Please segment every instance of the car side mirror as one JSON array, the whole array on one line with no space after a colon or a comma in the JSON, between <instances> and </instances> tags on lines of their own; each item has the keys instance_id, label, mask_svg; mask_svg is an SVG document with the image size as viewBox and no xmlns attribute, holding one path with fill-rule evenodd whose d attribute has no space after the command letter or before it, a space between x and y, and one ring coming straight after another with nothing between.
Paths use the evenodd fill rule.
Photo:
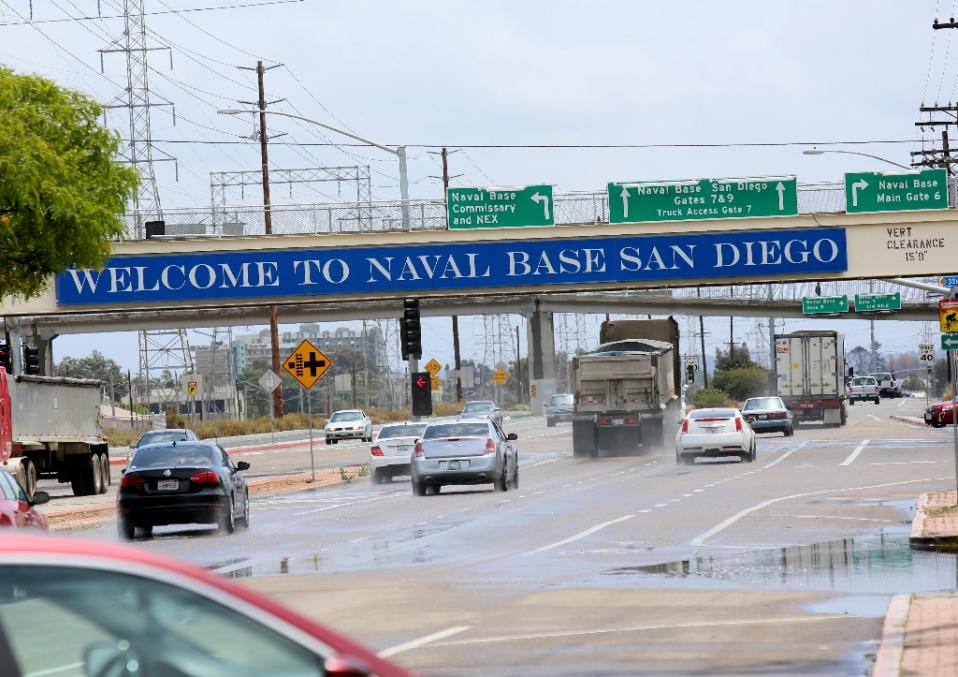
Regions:
<instances>
[{"instance_id":1,"label":"car side mirror","mask_svg":"<svg viewBox=\"0 0 958 677\"><path fill-rule=\"evenodd\" d=\"M43 491L35 491L32 499L30 502L31 505L39 505L44 504L49 502L50 496L47 492Z\"/></svg>"},{"instance_id":2,"label":"car side mirror","mask_svg":"<svg viewBox=\"0 0 958 677\"><path fill-rule=\"evenodd\" d=\"M129 449L134 450L136 449L136 445L135 444L131 444L130 446L129 444Z\"/></svg>"},{"instance_id":3,"label":"car side mirror","mask_svg":"<svg viewBox=\"0 0 958 677\"><path fill-rule=\"evenodd\" d=\"M121 475L125 474L127 470L125 467L121 469L120 472Z\"/></svg>"},{"instance_id":4,"label":"car side mirror","mask_svg":"<svg viewBox=\"0 0 958 677\"><path fill-rule=\"evenodd\" d=\"M248 470L251 466L250 467L250 463L243 461L239 461L236 465L237 470L242 471Z\"/></svg>"},{"instance_id":5,"label":"car side mirror","mask_svg":"<svg viewBox=\"0 0 958 677\"><path fill-rule=\"evenodd\" d=\"M507 440L510 441L514 441L518 439L518 435L515 433L509 433L507 436Z\"/></svg>"}]
</instances>

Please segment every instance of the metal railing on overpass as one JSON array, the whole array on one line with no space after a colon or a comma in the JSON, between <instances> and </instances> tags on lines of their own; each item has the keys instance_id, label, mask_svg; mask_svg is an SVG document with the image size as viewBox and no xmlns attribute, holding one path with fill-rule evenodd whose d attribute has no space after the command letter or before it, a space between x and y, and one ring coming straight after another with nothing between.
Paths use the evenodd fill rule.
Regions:
<instances>
[{"instance_id":1,"label":"metal railing on overpass","mask_svg":"<svg viewBox=\"0 0 958 677\"><path fill-rule=\"evenodd\" d=\"M270 208L273 233L281 235L402 231L403 204L399 201L370 201L337 203L274 205ZM193 208L163 209L166 237L222 237L260 235L265 234L263 206L205 206ZM556 194L554 202L556 224L609 223L608 197L606 192ZM800 213L839 213L844 211L844 184L839 183L799 184L798 203ZM409 201L410 231L441 230L446 228L445 204L441 199ZM154 214L131 212L125 215L127 239L144 239L145 222L156 218Z\"/></svg>"}]
</instances>

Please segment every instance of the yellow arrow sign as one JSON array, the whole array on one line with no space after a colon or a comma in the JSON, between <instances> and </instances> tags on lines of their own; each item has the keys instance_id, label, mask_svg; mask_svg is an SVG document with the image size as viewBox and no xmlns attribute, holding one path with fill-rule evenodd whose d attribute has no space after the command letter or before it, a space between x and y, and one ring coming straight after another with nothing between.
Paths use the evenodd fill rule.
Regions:
<instances>
[{"instance_id":1,"label":"yellow arrow sign","mask_svg":"<svg viewBox=\"0 0 958 677\"><path fill-rule=\"evenodd\" d=\"M193 397L198 393L199 389L199 385L197 381L187 381L187 392L188 396Z\"/></svg>"},{"instance_id":2,"label":"yellow arrow sign","mask_svg":"<svg viewBox=\"0 0 958 677\"><path fill-rule=\"evenodd\" d=\"M332 360L323 354L316 346L307 339L301 342L297 347L283 362L283 369L295 378L304 388L309 389L315 384L332 365Z\"/></svg>"},{"instance_id":3,"label":"yellow arrow sign","mask_svg":"<svg viewBox=\"0 0 958 677\"><path fill-rule=\"evenodd\" d=\"M437 360L433 358L425 365L425 369L429 372L431 376L435 377L441 370L442 366Z\"/></svg>"}]
</instances>

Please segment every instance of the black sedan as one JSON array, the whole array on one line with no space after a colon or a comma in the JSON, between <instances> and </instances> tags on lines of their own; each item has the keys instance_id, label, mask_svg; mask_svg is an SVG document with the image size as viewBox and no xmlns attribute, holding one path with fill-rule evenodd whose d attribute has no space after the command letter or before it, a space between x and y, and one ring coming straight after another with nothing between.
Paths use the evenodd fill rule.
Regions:
<instances>
[{"instance_id":1,"label":"black sedan","mask_svg":"<svg viewBox=\"0 0 958 677\"><path fill-rule=\"evenodd\" d=\"M120 537L128 540L133 538L136 530L147 537L155 526L174 524L191 524L214 523L223 533L231 533L236 526L249 527L250 507L248 488L241 472L250 468L247 462L234 463L222 448L212 442L172 442L141 447L136 452L123 475L117 497L117 518Z\"/></svg>"}]
</instances>

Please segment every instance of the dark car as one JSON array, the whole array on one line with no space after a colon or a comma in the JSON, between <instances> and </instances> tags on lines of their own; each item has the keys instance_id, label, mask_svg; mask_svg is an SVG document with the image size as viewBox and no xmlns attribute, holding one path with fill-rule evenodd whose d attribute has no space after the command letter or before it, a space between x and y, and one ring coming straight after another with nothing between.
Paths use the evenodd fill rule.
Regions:
<instances>
[{"instance_id":1,"label":"dark car","mask_svg":"<svg viewBox=\"0 0 958 677\"><path fill-rule=\"evenodd\" d=\"M742 409L742 413L749 424L755 432L781 432L786 436L792 436L794 432L793 416L780 398L772 396L750 398L746 401Z\"/></svg>"},{"instance_id":2,"label":"dark car","mask_svg":"<svg viewBox=\"0 0 958 677\"><path fill-rule=\"evenodd\" d=\"M120 537L130 540L138 528L145 536L151 534L153 527L162 525L215 523L222 532L231 533L237 525L248 528L250 519L249 496L246 482L240 472L250 467L245 461L234 464L222 448L211 442L175 442L139 448L124 473L117 496L117 520Z\"/></svg>"},{"instance_id":3,"label":"dark car","mask_svg":"<svg viewBox=\"0 0 958 677\"><path fill-rule=\"evenodd\" d=\"M47 492L39 491L34 492L33 500L29 499L24 491L13 476L5 470L0 469L0 528L33 528L46 531L48 527L47 518L34 507L39 504L46 503L49 499Z\"/></svg>"},{"instance_id":4,"label":"dark car","mask_svg":"<svg viewBox=\"0 0 958 677\"><path fill-rule=\"evenodd\" d=\"M130 446L135 449L152 444L189 441L198 441L196 434L191 430L183 428L184 429L165 429L148 431L142 435L135 445Z\"/></svg>"},{"instance_id":5,"label":"dark car","mask_svg":"<svg viewBox=\"0 0 958 677\"><path fill-rule=\"evenodd\" d=\"M574 410L574 395L570 393L559 393L552 396L549 402L544 407L546 415L546 419L547 427L554 427L557 422L571 422Z\"/></svg>"}]
</instances>

